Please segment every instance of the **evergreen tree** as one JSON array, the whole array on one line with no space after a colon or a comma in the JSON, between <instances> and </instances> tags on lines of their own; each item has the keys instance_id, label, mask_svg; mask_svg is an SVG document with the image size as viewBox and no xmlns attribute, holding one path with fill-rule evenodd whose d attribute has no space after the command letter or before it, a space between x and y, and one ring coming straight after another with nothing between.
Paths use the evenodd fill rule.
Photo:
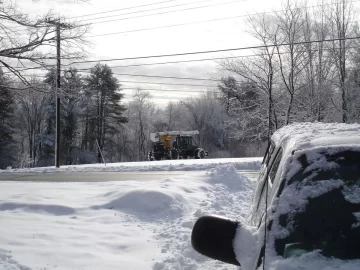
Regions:
<instances>
[{"instance_id":1,"label":"evergreen tree","mask_svg":"<svg viewBox=\"0 0 360 270\"><path fill-rule=\"evenodd\" d=\"M121 103L123 96L120 92L121 86L118 81L113 75L111 68L106 65L97 64L90 71L90 76L86 78L88 93L94 107L92 117L90 117L87 131L88 135L86 137L90 139L92 149L96 149L96 139L102 151L104 147L112 145L112 136L116 134L122 126L120 125L128 120L123 115L125 108ZM98 149L97 161L101 163L101 155Z\"/></svg>"},{"instance_id":2,"label":"evergreen tree","mask_svg":"<svg viewBox=\"0 0 360 270\"><path fill-rule=\"evenodd\" d=\"M52 94L49 94L46 98L45 102L46 104L44 114L45 112L45 128L39 136L40 154L37 166L50 166L54 165L55 139L55 132L56 120L55 116L56 112L55 92L56 88L56 71L53 67L45 76L44 82L50 86Z\"/></svg>"},{"instance_id":3,"label":"evergreen tree","mask_svg":"<svg viewBox=\"0 0 360 270\"><path fill-rule=\"evenodd\" d=\"M64 78L61 90L62 94L61 95L61 149L62 159L65 164L69 165L78 163L78 155L76 150L78 149L76 144L79 133L79 119L81 111L81 107L79 106L81 101L81 95L83 88L83 81L81 75L77 72L78 71L74 69L70 71L72 76L68 78Z\"/></svg>"},{"instance_id":4,"label":"evergreen tree","mask_svg":"<svg viewBox=\"0 0 360 270\"><path fill-rule=\"evenodd\" d=\"M15 159L15 151L14 147L15 147L13 136L13 128L12 126L14 110L13 104L14 102L12 94L10 90L6 87L7 83L7 80L3 73L3 72L0 68L0 169L4 169L6 167L14 165Z\"/></svg>"}]
</instances>

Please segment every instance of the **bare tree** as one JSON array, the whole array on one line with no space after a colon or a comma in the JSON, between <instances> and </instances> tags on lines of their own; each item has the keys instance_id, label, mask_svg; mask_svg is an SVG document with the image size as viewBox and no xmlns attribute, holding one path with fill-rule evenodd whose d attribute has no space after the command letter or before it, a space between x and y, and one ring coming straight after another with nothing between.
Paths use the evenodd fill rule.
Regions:
<instances>
[{"instance_id":1,"label":"bare tree","mask_svg":"<svg viewBox=\"0 0 360 270\"><path fill-rule=\"evenodd\" d=\"M199 131L198 142L201 146L211 151L216 149L210 149L215 147L220 149L224 147L224 134L223 130L224 122L224 117L225 113L217 96L212 92L207 92L202 94L196 98L189 98L185 100L181 101L183 109L182 115L184 124L184 128Z\"/></svg>"},{"instance_id":2,"label":"bare tree","mask_svg":"<svg viewBox=\"0 0 360 270\"><path fill-rule=\"evenodd\" d=\"M288 102L285 114L285 119L284 121L285 125L289 124L296 93L305 86L304 82L301 80L304 70L308 63L308 58L304 57L305 50L303 46L297 43L304 41L303 34L301 31L304 27L306 21L304 14L305 5L292 2L291 0L286 0L283 11L277 13L277 22L279 26L279 32L276 38L273 42L276 46L280 75L283 84L288 94Z\"/></svg>"},{"instance_id":3,"label":"bare tree","mask_svg":"<svg viewBox=\"0 0 360 270\"><path fill-rule=\"evenodd\" d=\"M168 130L171 130L178 129L180 120L181 120L181 104L179 103L169 102L166 108L165 107L165 112L164 112L167 118L167 122Z\"/></svg>"},{"instance_id":4,"label":"bare tree","mask_svg":"<svg viewBox=\"0 0 360 270\"><path fill-rule=\"evenodd\" d=\"M346 38L352 37L356 32L355 10L351 0L337 0L332 2L331 6L327 13L327 24L329 25L331 32L331 38L336 39L331 44L330 48L337 75L336 84L340 91L341 95L341 100L342 122L348 122L348 103L346 83L348 68L349 57L351 49L350 47L351 41L347 41Z\"/></svg>"},{"instance_id":5,"label":"bare tree","mask_svg":"<svg viewBox=\"0 0 360 270\"><path fill-rule=\"evenodd\" d=\"M261 92L264 97L264 102L266 102L267 112L266 111L267 122L266 127L262 127L267 131L269 139L278 126L278 122L275 109L274 90L274 86L278 67L276 61L276 53L274 45L273 47L274 41L278 39L278 35L279 29L275 22L276 18L268 15L262 15L258 14L258 16L251 17L247 20L250 28L249 33L260 42L265 47L262 49L256 50L256 57L245 59L226 60L219 63L222 68L238 75L240 79L256 86ZM259 114L253 116L256 118L261 114Z\"/></svg>"},{"instance_id":6,"label":"bare tree","mask_svg":"<svg viewBox=\"0 0 360 270\"><path fill-rule=\"evenodd\" d=\"M333 62L325 40L329 39L329 35L330 31L325 19L325 11L326 7L323 2L319 6L319 8L311 12L309 9L304 10L304 19L305 21L302 29L299 29L303 36L304 40L303 48L304 52L302 56L305 64L302 78L304 87L301 92L295 97L297 98L295 104L296 108L295 117L294 117L296 121L325 121L329 108L334 109L331 102L331 98L333 94L334 88L331 84L333 73ZM311 42L315 40L318 42Z\"/></svg>"},{"instance_id":7,"label":"bare tree","mask_svg":"<svg viewBox=\"0 0 360 270\"><path fill-rule=\"evenodd\" d=\"M151 125L150 119L149 118L153 115L155 108L154 104L151 101L151 94L142 90L139 88L133 92L133 99L129 106L129 123L134 125L134 138L136 138L137 160L144 160L147 152L147 148L149 141L149 136Z\"/></svg>"},{"instance_id":8,"label":"bare tree","mask_svg":"<svg viewBox=\"0 0 360 270\"><path fill-rule=\"evenodd\" d=\"M50 12L43 16L36 18L32 18L28 15L20 12L16 5L10 1L0 6L0 62L8 71L16 76L26 85L31 85L23 74L27 70L32 69L47 68L52 65L50 61L56 59L56 25L60 26L61 46L61 54L62 59L71 60L84 58L85 54L84 46L86 42L83 35L88 31L88 26L74 22L68 23L65 18L57 18Z\"/></svg>"},{"instance_id":9,"label":"bare tree","mask_svg":"<svg viewBox=\"0 0 360 270\"><path fill-rule=\"evenodd\" d=\"M15 95L17 106L16 114L17 118L17 128L20 132L20 134L25 134L26 139L27 143L26 143L28 150L24 150L23 154L29 157L30 164L25 164L28 166L35 166L39 158L40 152L41 147L39 137L43 131L45 127L46 115L46 107L48 104L48 95L44 93L33 90L36 89L43 88L42 83L33 78L29 81L34 88L28 88L24 90L16 90Z\"/></svg>"}]
</instances>

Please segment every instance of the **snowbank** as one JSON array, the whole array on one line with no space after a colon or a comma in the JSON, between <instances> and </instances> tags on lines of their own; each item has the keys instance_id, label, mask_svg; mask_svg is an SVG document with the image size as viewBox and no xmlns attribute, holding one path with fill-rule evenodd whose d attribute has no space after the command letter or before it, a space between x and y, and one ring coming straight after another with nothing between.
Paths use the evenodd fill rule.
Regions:
<instances>
[{"instance_id":1,"label":"snowbank","mask_svg":"<svg viewBox=\"0 0 360 270\"><path fill-rule=\"evenodd\" d=\"M121 195L116 199L112 200L104 205L98 206L94 206L93 209L107 209L120 211L134 215L143 218L149 219L156 218L160 219L165 218L182 216L181 215L184 209L184 204L186 204L186 201L182 195L178 192L171 192L164 190L160 189L156 190L157 189L138 189L132 190Z\"/></svg>"},{"instance_id":2,"label":"snowbank","mask_svg":"<svg viewBox=\"0 0 360 270\"><path fill-rule=\"evenodd\" d=\"M38 213L43 213L60 216L61 215L70 215L75 213L74 209L70 207L58 205L45 205L25 203L0 203L0 211L9 211L22 210L27 212Z\"/></svg>"},{"instance_id":3,"label":"snowbank","mask_svg":"<svg viewBox=\"0 0 360 270\"><path fill-rule=\"evenodd\" d=\"M208 173L211 177L211 178L210 182L215 184L216 183L220 183L225 185L229 188L237 191L238 190L247 190L254 185L253 184L246 176L237 173L237 169L232 165L222 165L215 168L209 170Z\"/></svg>"},{"instance_id":4,"label":"snowbank","mask_svg":"<svg viewBox=\"0 0 360 270\"><path fill-rule=\"evenodd\" d=\"M11 251L0 249L0 269L9 270L31 270L31 268L24 266L16 262L12 257Z\"/></svg>"}]
</instances>

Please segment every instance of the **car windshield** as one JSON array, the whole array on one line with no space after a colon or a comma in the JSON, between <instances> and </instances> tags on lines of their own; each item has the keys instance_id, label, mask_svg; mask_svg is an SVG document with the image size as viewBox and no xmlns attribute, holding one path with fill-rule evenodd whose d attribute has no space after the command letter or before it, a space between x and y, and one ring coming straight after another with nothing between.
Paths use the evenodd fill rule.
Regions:
<instances>
[{"instance_id":1,"label":"car windshield","mask_svg":"<svg viewBox=\"0 0 360 270\"><path fill-rule=\"evenodd\" d=\"M286 244L302 243L310 250L321 250L322 254L329 257L335 257L343 259L349 259L360 258L360 244L358 240L360 236L360 200L356 197L360 190L360 150L349 150L339 149L331 151L325 149L318 151L301 153L296 160L301 164L301 168L288 182L281 199L287 200L288 208L279 217L279 226L287 229L291 232L285 237L279 236L276 242L277 253L284 254Z\"/></svg>"}]
</instances>

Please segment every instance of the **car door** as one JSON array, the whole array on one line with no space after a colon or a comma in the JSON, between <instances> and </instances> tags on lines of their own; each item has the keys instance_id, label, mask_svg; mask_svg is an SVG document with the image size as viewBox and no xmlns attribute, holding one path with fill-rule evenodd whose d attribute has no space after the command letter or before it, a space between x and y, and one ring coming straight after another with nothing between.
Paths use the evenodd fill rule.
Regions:
<instances>
[{"instance_id":1,"label":"car door","mask_svg":"<svg viewBox=\"0 0 360 270\"><path fill-rule=\"evenodd\" d=\"M258 187L261 191L256 202L256 210L253 214L252 224L258 228L258 230L262 229L261 225L266 223L266 210L269 206L271 199L270 195L271 193L272 186L279 168L283 154L283 150L282 147L278 147L272 152L272 156L268 158L267 162L266 169L260 180L259 184L260 186ZM259 267L262 263L265 252L265 238L266 234L263 232L257 235L264 235L263 239L259 239L259 244L256 248L257 252L254 254L258 254L254 259L255 269Z\"/></svg>"},{"instance_id":2,"label":"car door","mask_svg":"<svg viewBox=\"0 0 360 270\"><path fill-rule=\"evenodd\" d=\"M259 226L265 207L265 196L264 192L265 184L265 180L268 174L269 169L273 160L274 158L274 154L279 149L276 149L275 143L271 141L264 156L260 170L252 202L252 206L250 214L248 219L246 223L251 226Z\"/></svg>"}]
</instances>

